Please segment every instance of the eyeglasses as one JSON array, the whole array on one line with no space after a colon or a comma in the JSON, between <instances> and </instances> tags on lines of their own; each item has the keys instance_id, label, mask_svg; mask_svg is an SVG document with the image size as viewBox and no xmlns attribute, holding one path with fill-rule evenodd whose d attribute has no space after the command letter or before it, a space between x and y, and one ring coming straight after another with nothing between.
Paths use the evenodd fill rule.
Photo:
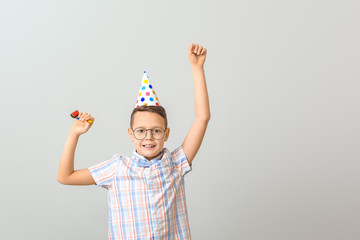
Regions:
<instances>
[{"instance_id":1,"label":"eyeglasses","mask_svg":"<svg viewBox=\"0 0 360 240\"><path fill-rule=\"evenodd\" d=\"M150 130L151 130L151 134L154 139L158 140L162 139L165 135L165 129L159 128L149 129L141 128L137 128L132 130L133 132L133 136L138 140L143 140L147 135L147 131Z\"/></svg>"}]
</instances>

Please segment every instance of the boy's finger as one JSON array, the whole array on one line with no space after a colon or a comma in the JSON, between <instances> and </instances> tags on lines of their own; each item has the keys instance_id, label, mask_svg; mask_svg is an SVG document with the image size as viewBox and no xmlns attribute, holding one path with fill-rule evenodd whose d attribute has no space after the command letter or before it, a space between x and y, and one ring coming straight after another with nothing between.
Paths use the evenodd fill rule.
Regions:
<instances>
[{"instance_id":1,"label":"boy's finger","mask_svg":"<svg viewBox=\"0 0 360 240\"><path fill-rule=\"evenodd\" d=\"M90 119L91 120L93 124L94 121L94 117L90 116L92 115L86 115L88 116L84 117L84 119L87 123Z\"/></svg>"},{"instance_id":2,"label":"boy's finger","mask_svg":"<svg viewBox=\"0 0 360 240\"><path fill-rule=\"evenodd\" d=\"M188 49L188 52L191 53L192 53L192 52L194 45L195 44L191 43Z\"/></svg>"},{"instance_id":3,"label":"boy's finger","mask_svg":"<svg viewBox=\"0 0 360 240\"><path fill-rule=\"evenodd\" d=\"M201 52L201 54L205 54L206 52L206 48L203 48Z\"/></svg>"},{"instance_id":4,"label":"boy's finger","mask_svg":"<svg viewBox=\"0 0 360 240\"><path fill-rule=\"evenodd\" d=\"M193 49L194 45L192 42L189 47L189 51L191 51Z\"/></svg>"},{"instance_id":5,"label":"boy's finger","mask_svg":"<svg viewBox=\"0 0 360 240\"><path fill-rule=\"evenodd\" d=\"M89 123L90 125L94 123L94 117L90 116L92 115L87 115L89 116L85 119L85 122ZM90 121L92 122L89 122Z\"/></svg>"},{"instance_id":6,"label":"boy's finger","mask_svg":"<svg viewBox=\"0 0 360 240\"><path fill-rule=\"evenodd\" d=\"M203 46L201 45L200 45L197 53L198 55L201 54L202 50L203 50Z\"/></svg>"},{"instance_id":7,"label":"boy's finger","mask_svg":"<svg viewBox=\"0 0 360 240\"><path fill-rule=\"evenodd\" d=\"M196 44L195 43L191 44L193 45L192 51L195 52L196 48Z\"/></svg>"},{"instance_id":8,"label":"boy's finger","mask_svg":"<svg viewBox=\"0 0 360 240\"><path fill-rule=\"evenodd\" d=\"M81 120L85 120L87 118L88 114L86 113L84 113L80 118Z\"/></svg>"},{"instance_id":9,"label":"boy's finger","mask_svg":"<svg viewBox=\"0 0 360 240\"><path fill-rule=\"evenodd\" d=\"M198 44L195 44L194 51L195 55L197 52L199 47Z\"/></svg>"}]
</instances>

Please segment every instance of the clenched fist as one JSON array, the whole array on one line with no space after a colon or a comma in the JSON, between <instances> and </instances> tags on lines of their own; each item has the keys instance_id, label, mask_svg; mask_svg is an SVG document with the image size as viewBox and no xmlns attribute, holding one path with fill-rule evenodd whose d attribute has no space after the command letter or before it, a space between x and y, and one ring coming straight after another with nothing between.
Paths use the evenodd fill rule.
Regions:
<instances>
[{"instance_id":1,"label":"clenched fist","mask_svg":"<svg viewBox=\"0 0 360 240\"><path fill-rule=\"evenodd\" d=\"M189 60L192 65L201 66L203 66L206 58L207 50L205 47L204 49L202 45L192 43L189 47L188 52L188 56Z\"/></svg>"},{"instance_id":2,"label":"clenched fist","mask_svg":"<svg viewBox=\"0 0 360 240\"><path fill-rule=\"evenodd\" d=\"M79 117L79 119L75 121L71 127L70 132L78 136L87 132L94 123L94 117L93 117L87 113L80 113L78 117ZM89 123L88 120L92 120L92 124Z\"/></svg>"}]
</instances>

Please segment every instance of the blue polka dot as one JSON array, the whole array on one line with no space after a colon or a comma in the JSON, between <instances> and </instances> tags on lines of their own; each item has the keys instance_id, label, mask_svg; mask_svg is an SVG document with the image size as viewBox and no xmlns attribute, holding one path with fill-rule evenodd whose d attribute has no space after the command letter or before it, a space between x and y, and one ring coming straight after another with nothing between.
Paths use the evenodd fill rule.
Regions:
<instances>
[{"instance_id":1,"label":"blue polka dot","mask_svg":"<svg viewBox=\"0 0 360 240\"><path fill-rule=\"evenodd\" d=\"M144 100L145 102L145 98L141 98L142 103Z\"/></svg>"},{"instance_id":2,"label":"blue polka dot","mask_svg":"<svg viewBox=\"0 0 360 240\"><path fill-rule=\"evenodd\" d=\"M149 88L152 89L152 85L149 85Z\"/></svg>"},{"instance_id":3,"label":"blue polka dot","mask_svg":"<svg viewBox=\"0 0 360 240\"><path fill-rule=\"evenodd\" d=\"M155 100L151 97L150 96L150 101L154 101Z\"/></svg>"},{"instance_id":4,"label":"blue polka dot","mask_svg":"<svg viewBox=\"0 0 360 240\"><path fill-rule=\"evenodd\" d=\"M145 90L145 86L144 87L143 85L142 90Z\"/></svg>"}]
</instances>

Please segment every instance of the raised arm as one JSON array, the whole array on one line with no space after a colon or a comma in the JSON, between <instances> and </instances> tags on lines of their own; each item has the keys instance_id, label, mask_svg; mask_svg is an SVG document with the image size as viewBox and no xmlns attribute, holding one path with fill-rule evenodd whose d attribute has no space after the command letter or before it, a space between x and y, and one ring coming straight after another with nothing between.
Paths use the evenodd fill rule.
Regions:
<instances>
[{"instance_id":1,"label":"raised arm","mask_svg":"<svg viewBox=\"0 0 360 240\"><path fill-rule=\"evenodd\" d=\"M60 183L67 185L89 185L96 184L89 170L87 169L74 170L74 159L75 151L77 144L80 135L88 131L91 126L92 125L86 121L91 119L94 123L94 118L86 113L84 114L80 113L79 117L80 119L75 121L71 127L61 156L58 172L57 179Z\"/></svg>"},{"instance_id":2,"label":"raised arm","mask_svg":"<svg viewBox=\"0 0 360 240\"><path fill-rule=\"evenodd\" d=\"M193 76L194 84L195 100L195 104L196 118L191 127L182 145L186 156L188 160L189 164L191 164L201 145L203 138L205 134L208 123L210 119L210 112L209 101L205 78L204 69L204 63L206 58L207 52L206 48L197 44L192 43L189 47L188 52L188 57L191 64Z\"/></svg>"}]
</instances>

